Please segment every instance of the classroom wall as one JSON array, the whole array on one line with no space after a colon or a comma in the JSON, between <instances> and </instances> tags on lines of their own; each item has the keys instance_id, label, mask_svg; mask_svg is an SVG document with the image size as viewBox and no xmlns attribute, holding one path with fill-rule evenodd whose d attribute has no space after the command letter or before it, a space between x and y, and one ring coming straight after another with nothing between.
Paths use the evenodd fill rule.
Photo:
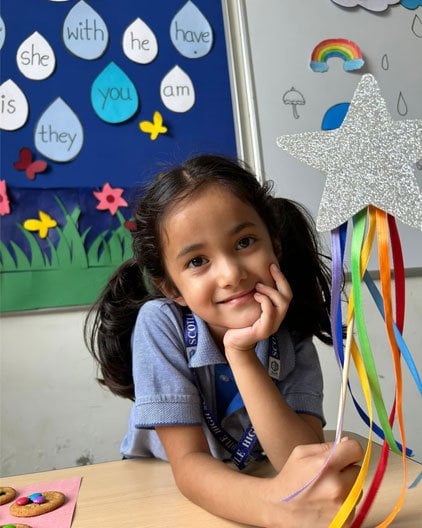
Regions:
<instances>
[{"instance_id":1,"label":"classroom wall","mask_svg":"<svg viewBox=\"0 0 422 528\"><path fill-rule=\"evenodd\" d=\"M65 309L4 315L0 320L0 473L4 476L118 459L120 442L125 430L130 402L113 396L97 385L92 360L85 347L82 336L83 321L86 314L84 309ZM422 318L422 277L407 277L407 313L405 337L420 371L422 371L421 337L420 322ZM380 381L390 405L393 395L393 371L384 332L376 309L366 309L367 325L371 332L373 349L378 359ZM317 342L323 368L325 383L325 410L328 428L335 428L340 385L340 378L332 350ZM418 460L422 461L422 421L420 417L420 398L404 365L405 414L407 418L408 444L414 448ZM366 435L366 428L349 402L346 415L345 428ZM250 158L256 136L249 141L239 136L239 152L254 166L258 166L258 160ZM246 90L244 95L252 97L251 93ZM363 404L357 390L356 395Z\"/></svg>"},{"instance_id":2,"label":"classroom wall","mask_svg":"<svg viewBox=\"0 0 422 528\"><path fill-rule=\"evenodd\" d=\"M120 459L119 444L125 430L130 402L113 396L98 386L94 379L95 373L92 360L83 343L82 330L86 310L41 312L5 316L0 320L1 352L0 375L1 397L1 461L0 472L2 476ZM422 319L422 277L407 278L407 291L405 337L421 372L422 366L420 323ZM373 336L373 349L378 358L380 381L390 403L393 396L394 377L382 326L375 310L366 310L368 328ZM338 369L331 349L317 342L324 373L325 385L325 410L328 428L335 428L340 385ZM408 444L414 448L417 460L422 461L422 422L420 418L420 397L404 365L405 415L407 419ZM366 427L358 416L349 399L344 428L366 435ZM363 399L356 390L356 394L363 406ZM367 297L364 302L371 303Z\"/></svg>"},{"instance_id":3,"label":"classroom wall","mask_svg":"<svg viewBox=\"0 0 422 528\"><path fill-rule=\"evenodd\" d=\"M125 430L130 402L113 396L98 385L94 380L95 372L92 359L84 345L82 333L85 310L66 311L43 311L27 313L18 313L2 317L0 321L0 387L1 461L0 472L2 476L74 466L119 459L119 443Z\"/></svg>"}]
</instances>

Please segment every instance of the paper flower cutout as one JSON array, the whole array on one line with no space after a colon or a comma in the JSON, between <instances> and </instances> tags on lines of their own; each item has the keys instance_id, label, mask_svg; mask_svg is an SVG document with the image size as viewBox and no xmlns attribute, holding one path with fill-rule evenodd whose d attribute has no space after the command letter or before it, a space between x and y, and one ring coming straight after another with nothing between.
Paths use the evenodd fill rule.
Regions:
<instances>
[{"instance_id":1,"label":"paper flower cutout","mask_svg":"<svg viewBox=\"0 0 422 528\"><path fill-rule=\"evenodd\" d=\"M39 219L29 219L24 222L23 226L26 230L34 232L37 231L40 238L47 238L48 230L57 226L57 222L49 215L42 211L38 211Z\"/></svg>"},{"instance_id":2,"label":"paper flower cutout","mask_svg":"<svg viewBox=\"0 0 422 528\"><path fill-rule=\"evenodd\" d=\"M45 171L47 167L47 161L41 160L33 161L33 157L31 152L29 148L24 147L19 150L19 161L13 163L14 168L20 171L25 170L26 175L29 180L34 180L37 174Z\"/></svg>"},{"instance_id":3,"label":"paper flower cutout","mask_svg":"<svg viewBox=\"0 0 422 528\"><path fill-rule=\"evenodd\" d=\"M140 121L139 126L140 130L146 133L150 133L150 140L156 140L159 134L164 134L168 131L167 127L163 125L163 119L161 113L156 110L153 115L153 122L147 121Z\"/></svg>"},{"instance_id":4,"label":"paper flower cutout","mask_svg":"<svg viewBox=\"0 0 422 528\"><path fill-rule=\"evenodd\" d=\"M10 213L10 205L8 195L7 196L6 181L4 180L0 180L0 215L2 216L6 215Z\"/></svg>"},{"instance_id":5,"label":"paper flower cutout","mask_svg":"<svg viewBox=\"0 0 422 528\"><path fill-rule=\"evenodd\" d=\"M393 121L389 113L376 81L371 74L362 75L345 118L339 129L282 136L277 139L278 146L301 161L325 173L327 177L317 219L317 230L322 231L330 231L339 226L368 205L373 205L393 215L410 226L422 229L422 195L418 187L414 171L415 163L422 158L422 120L407 120Z\"/></svg>"},{"instance_id":6,"label":"paper flower cutout","mask_svg":"<svg viewBox=\"0 0 422 528\"><path fill-rule=\"evenodd\" d=\"M352 7L361 6L365 8L370 11L374 11L378 12L386 10L391 5L397 4L401 0L331 0L335 3L343 7Z\"/></svg>"},{"instance_id":7,"label":"paper flower cutout","mask_svg":"<svg viewBox=\"0 0 422 528\"><path fill-rule=\"evenodd\" d=\"M123 199L121 195L123 194L124 190L120 188L113 188L106 182L103 186L102 191L93 192L94 196L99 200L99 204L96 207L96 209L101 210L109 210L112 215L115 215L117 211L120 206L127 207L128 203Z\"/></svg>"}]
</instances>

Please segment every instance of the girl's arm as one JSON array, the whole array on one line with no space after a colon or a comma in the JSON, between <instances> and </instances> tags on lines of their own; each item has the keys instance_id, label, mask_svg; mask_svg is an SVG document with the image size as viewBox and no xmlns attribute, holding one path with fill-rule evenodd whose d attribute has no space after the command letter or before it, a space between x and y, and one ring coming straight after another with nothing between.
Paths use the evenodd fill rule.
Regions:
<instances>
[{"instance_id":1,"label":"girl's arm","mask_svg":"<svg viewBox=\"0 0 422 528\"><path fill-rule=\"evenodd\" d=\"M319 444L300 447L294 450L283 469L275 478L259 478L241 473L211 456L202 428L194 426L168 426L155 428L169 458L176 483L181 492L191 501L212 513L231 520L261 527L276 528L291 528L299 526L303 528L326 528L344 500L356 477L358 469L354 464L362 457L362 450L356 441L347 441L340 444L319 480L292 501L283 504L280 499L299 488L314 476L323 464L330 448L330 444Z\"/></svg>"},{"instance_id":2,"label":"girl's arm","mask_svg":"<svg viewBox=\"0 0 422 528\"><path fill-rule=\"evenodd\" d=\"M269 376L266 370L253 351L241 354L234 350L233 356L229 359L236 382L251 421L262 447L276 470L280 472L295 446L324 441L321 422L319 418L309 415L295 413L287 403ZM231 351L226 351L226 355L231 357Z\"/></svg>"},{"instance_id":3,"label":"girl's arm","mask_svg":"<svg viewBox=\"0 0 422 528\"><path fill-rule=\"evenodd\" d=\"M278 470L282 468L295 446L324 441L321 421L314 416L297 414L289 406L255 354L255 346L258 341L267 338L278 329L287 312L292 296L290 286L278 267L273 264L270 268L275 284L275 288L258 283L255 288L258 292L255 296L262 309L261 317L249 328L227 330L224 339L225 353L234 375L238 387L253 426L264 450L274 467Z\"/></svg>"}]
</instances>

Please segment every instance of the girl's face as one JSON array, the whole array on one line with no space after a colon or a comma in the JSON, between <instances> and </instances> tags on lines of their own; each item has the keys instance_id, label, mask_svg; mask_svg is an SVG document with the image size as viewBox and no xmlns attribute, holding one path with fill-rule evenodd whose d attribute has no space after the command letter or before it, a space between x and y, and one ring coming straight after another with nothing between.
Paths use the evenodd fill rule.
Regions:
<instances>
[{"instance_id":1,"label":"girl's face","mask_svg":"<svg viewBox=\"0 0 422 528\"><path fill-rule=\"evenodd\" d=\"M162 239L165 267L179 295L175 299L180 305L187 306L207 323L214 338L220 343L227 329L248 327L260 317L261 311L260 304L254 300L255 285L259 282L267 285L275 286L269 269L271 263L278 263L267 228L253 207L241 201L228 191L211 185L192 199L186 199L166 215L162 231ZM173 292L166 292L170 298Z\"/></svg>"}]
</instances>

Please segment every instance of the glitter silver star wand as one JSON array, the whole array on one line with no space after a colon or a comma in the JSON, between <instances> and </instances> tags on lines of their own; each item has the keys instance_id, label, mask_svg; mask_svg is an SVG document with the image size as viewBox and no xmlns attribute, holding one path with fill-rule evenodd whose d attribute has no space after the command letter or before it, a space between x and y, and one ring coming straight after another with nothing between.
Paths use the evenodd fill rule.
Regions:
<instances>
[{"instance_id":1,"label":"glitter silver star wand","mask_svg":"<svg viewBox=\"0 0 422 528\"><path fill-rule=\"evenodd\" d=\"M389 447L403 458L403 481L401 494L391 513L381 526L388 526L401 508L406 487L406 447L402 403L402 377L400 360L403 356L421 394L422 382L411 355L403 339L405 282L400 240L395 221L395 217L412 227L422 230L422 195L418 187L414 173L414 165L422 156L422 120L393 121L374 77L368 73L361 78L342 124L338 129L282 136L277 139L278 146L298 159L326 174L326 181L316 222L318 231L331 231L332 249L332 281L331 322L334 348L342 374L342 385L334 450L341 437L348 380L350 356L354 359L368 409L369 440L361 470L355 484L343 505L329 527L341 527L357 504L367 473L371 450L372 429L384 439L384 447L375 478L360 511L353 524L353 528L360 526L377 492L387 463ZM395 400L389 419L384 403L364 318L362 299L362 280L366 284L384 321L391 350L396 382ZM341 280L348 219L352 219L351 265L352 284L349 299L346 346L343 351L341 303ZM375 235L377 239L381 288L380 293L366 270ZM394 265L396 314L394 320L391 296L390 239ZM396 441L391 427L396 414L399 425L401 444ZM382 430L373 421L372 400L375 406ZM352 333L356 322L359 347ZM296 493L283 500L290 500Z\"/></svg>"}]
</instances>

